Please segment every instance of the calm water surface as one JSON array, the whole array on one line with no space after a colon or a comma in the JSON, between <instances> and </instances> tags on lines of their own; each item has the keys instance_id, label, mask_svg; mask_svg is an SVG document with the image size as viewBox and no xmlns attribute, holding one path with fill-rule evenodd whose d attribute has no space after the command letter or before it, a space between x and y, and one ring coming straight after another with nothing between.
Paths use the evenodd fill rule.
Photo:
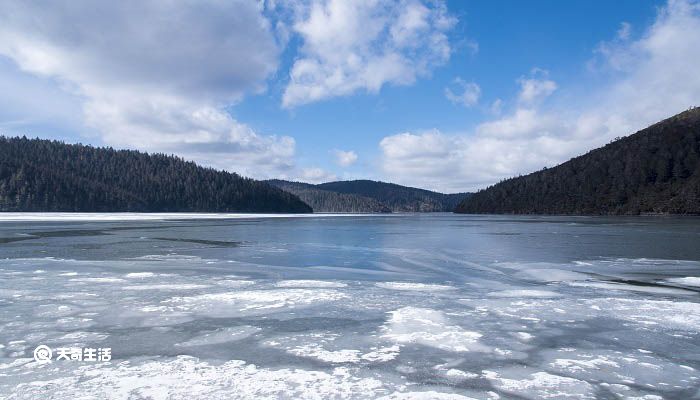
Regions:
<instances>
[{"instance_id":1,"label":"calm water surface","mask_svg":"<svg viewBox=\"0 0 700 400\"><path fill-rule=\"evenodd\" d=\"M0 221L0 399L142 398L352 398L539 399L700 398L700 218L650 217L533 217L436 214L286 218L101 221ZM112 348L112 361L34 361L33 352L39 344L57 348Z\"/></svg>"}]
</instances>

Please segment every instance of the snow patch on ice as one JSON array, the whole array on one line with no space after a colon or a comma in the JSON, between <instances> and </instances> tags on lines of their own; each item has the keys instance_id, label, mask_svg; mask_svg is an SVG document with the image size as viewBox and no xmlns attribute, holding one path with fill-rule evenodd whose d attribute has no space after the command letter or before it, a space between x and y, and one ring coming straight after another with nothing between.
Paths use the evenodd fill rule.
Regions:
<instances>
[{"instance_id":1,"label":"snow patch on ice","mask_svg":"<svg viewBox=\"0 0 700 400\"><path fill-rule=\"evenodd\" d=\"M587 382L573 378L550 374L542 371L531 373L512 369L503 374L510 377L505 377L497 372L488 370L482 371L482 375L490 381L496 388L509 393L532 399L595 399L594 387Z\"/></svg>"},{"instance_id":2,"label":"snow patch on ice","mask_svg":"<svg viewBox=\"0 0 700 400\"><path fill-rule=\"evenodd\" d=\"M589 381L593 380L616 384L634 383L648 387L657 387L660 383L678 388L687 389L696 386L699 379L693 370L687 370L676 364L646 353L637 353L627 354L619 351L603 350L578 350L574 352L558 349L560 350L543 352L542 356L551 360L548 365L554 372L572 376Z\"/></svg>"},{"instance_id":3,"label":"snow patch on ice","mask_svg":"<svg viewBox=\"0 0 700 400\"><path fill-rule=\"evenodd\" d=\"M646 300L611 298L601 298L597 299L585 300L591 307L595 306L599 307L601 311L609 313L610 317L634 322L642 324L648 327L656 326L661 329L678 329L696 331L700 331L700 303L660 300Z\"/></svg>"},{"instance_id":4,"label":"snow patch on ice","mask_svg":"<svg viewBox=\"0 0 700 400\"><path fill-rule=\"evenodd\" d=\"M197 312L212 316L232 316L244 314L250 314L272 312L285 308L292 308L308 306L315 304L335 301L347 298L346 294L330 289L274 289L272 290L254 290L235 292L213 293L188 297L174 297L162 302L173 306L180 310Z\"/></svg>"},{"instance_id":5,"label":"snow patch on ice","mask_svg":"<svg viewBox=\"0 0 700 400\"><path fill-rule=\"evenodd\" d=\"M311 288L315 287L320 288L342 288L347 287L347 284L340 282L329 281L315 280L284 280L284 281L277 282L275 286L282 288Z\"/></svg>"},{"instance_id":6,"label":"snow patch on ice","mask_svg":"<svg viewBox=\"0 0 700 400\"><path fill-rule=\"evenodd\" d=\"M379 397L377 400L476 400L474 398L452 393L447 393L432 391L424 391L420 392L396 392L386 396Z\"/></svg>"},{"instance_id":7,"label":"snow patch on ice","mask_svg":"<svg viewBox=\"0 0 700 400\"><path fill-rule=\"evenodd\" d=\"M209 285L195 284L147 284L145 285L135 285L125 286L121 288L124 290L188 290L201 289L205 288L210 287Z\"/></svg>"},{"instance_id":8,"label":"snow patch on ice","mask_svg":"<svg viewBox=\"0 0 700 400\"><path fill-rule=\"evenodd\" d=\"M355 363L360 361L360 351L349 349L333 350L333 351L324 349L320 344L309 344L307 345L301 346L288 349L287 352L293 355L304 357L313 358L324 362L333 363Z\"/></svg>"},{"instance_id":9,"label":"snow patch on ice","mask_svg":"<svg viewBox=\"0 0 700 400\"><path fill-rule=\"evenodd\" d=\"M154 273L150 272L134 272L132 273L128 273L124 276L127 278L145 278L154 277L155 275Z\"/></svg>"},{"instance_id":10,"label":"snow patch on ice","mask_svg":"<svg viewBox=\"0 0 700 400\"><path fill-rule=\"evenodd\" d=\"M223 279L225 280L219 280L215 282L218 285L230 288L237 288L250 286L255 284L255 281L249 280L248 280Z\"/></svg>"},{"instance_id":11,"label":"snow patch on ice","mask_svg":"<svg viewBox=\"0 0 700 400\"><path fill-rule=\"evenodd\" d=\"M395 290L414 291L439 291L454 290L455 288L451 286L435 284L416 283L408 282L381 282L374 284L378 287L382 288Z\"/></svg>"},{"instance_id":12,"label":"snow patch on ice","mask_svg":"<svg viewBox=\"0 0 700 400\"><path fill-rule=\"evenodd\" d=\"M349 398L372 398L387 392L382 381L374 378L356 377L346 368L335 368L328 372L302 369L276 369L260 368L236 359L217 366L189 356L180 356L171 361L150 361L139 363L128 361L112 364L108 363L79 367L68 376L39 382L22 383L12 388L13 392L23 398L46 398L46 388L50 386L52 399L75 399L76 393L103 394L108 399L144 398L155 399L180 399L184 398L205 399L296 398L302 399Z\"/></svg>"},{"instance_id":13,"label":"snow patch on ice","mask_svg":"<svg viewBox=\"0 0 700 400\"><path fill-rule=\"evenodd\" d=\"M488 293L488 296L493 297L516 298L521 298L525 297L532 298L543 298L560 297L561 294L552 291L538 290L516 289L511 290L505 290L493 292Z\"/></svg>"},{"instance_id":14,"label":"snow patch on ice","mask_svg":"<svg viewBox=\"0 0 700 400\"><path fill-rule=\"evenodd\" d=\"M115 283L124 282L125 280L121 278L111 277L88 277L84 278L74 278L69 280L73 282L94 283Z\"/></svg>"},{"instance_id":15,"label":"snow patch on ice","mask_svg":"<svg viewBox=\"0 0 700 400\"><path fill-rule=\"evenodd\" d=\"M468 331L459 326L450 324L443 312L425 308L405 307L388 313L392 315L383 327L382 337L400 344L414 343L436 348L446 351L456 352L479 351L489 351L486 347L479 343L478 339L483 336L477 332Z\"/></svg>"}]
</instances>

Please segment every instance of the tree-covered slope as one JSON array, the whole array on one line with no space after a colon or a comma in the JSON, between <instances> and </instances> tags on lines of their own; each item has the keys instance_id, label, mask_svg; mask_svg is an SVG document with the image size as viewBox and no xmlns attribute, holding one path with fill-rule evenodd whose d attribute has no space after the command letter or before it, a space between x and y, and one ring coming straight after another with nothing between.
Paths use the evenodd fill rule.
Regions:
<instances>
[{"instance_id":1,"label":"tree-covered slope","mask_svg":"<svg viewBox=\"0 0 700 400\"><path fill-rule=\"evenodd\" d=\"M333 212L356 213L380 213L391 212L391 209L374 199L353 194L348 194L319 189L314 185L306 183L285 181L283 180L270 180L265 182L291 193L297 196L312 208L314 212Z\"/></svg>"},{"instance_id":2,"label":"tree-covered slope","mask_svg":"<svg viewBox=\"0 0 700 400\"><path fill-rule=\"evenodd\" d=\"M694 108L653 125L645 129L555 167L504 181L474 194L459 205L456 211L463 213L567 214L634 214L649 213L700 214L700 108Z\"/></svg>"},{"instance_id":3,"label":"tree-covered slope","mask_svg":"<svg viewBox=\"0 0 700 400\"><path fill-rule=\"evenodd\" d=\"M311 212L310 208L294 195L261 182L230 173L202 167L173 156L69 144L47 140L20 138L8 138L0 136L0 211L57 211L112 212L130 211L139 212Z\"/></svg>"},{"instance_id":4,"label":"tree-covered slope","mask_svg":"<svg viewBox=\"0 0 700 400\"><path fill-rule=\"evenodd\" d=\"M353 181L342 181L325 183L314 186L320 189L341 193L358 195L374 199L385 205L394 212L435 212L444 211L451 212L459 202L469 195L468 193L446 194L389 183L367 180L355 180Z\"/></svg>"}]
</instances>

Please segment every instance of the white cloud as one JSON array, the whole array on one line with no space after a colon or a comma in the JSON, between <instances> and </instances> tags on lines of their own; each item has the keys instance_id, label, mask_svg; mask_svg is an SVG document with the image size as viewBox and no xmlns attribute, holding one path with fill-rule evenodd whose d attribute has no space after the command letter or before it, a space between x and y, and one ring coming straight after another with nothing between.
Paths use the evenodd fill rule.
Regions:
<instances>
[{"instance_id":1,"label":"white cloud","mask_svg":"<svg viewBox=\"0 0 700 400\"><path fill-rule=\"evenodd\" d=\"M587 91L579 96L566 96L545 107L543 100L559 86L537 70L534 77L520 79L521 88L514 109L499 118L481 123L472 133L450 135L435 131L419 133L403 133L386 137L380 143L383 170L387 179L410 185L422 186L444 191L475 190L497 182L501 179L554 165L606 143L616 136L624 136L700 103L700 75L696 71L700 58L700 3L695 1L671 0L659 13L655 22L642 36L635 40L631 38L631 32L619 34L611 41L601 44L595 51L600 67L598 73L609 74L610 83Z\"/></svg>"},{"instance_id":2,"label":"white cloud","mask_svg":"<svg viewBox=\"0 0 700 400\"><path fill-rule=\"evenodd\" d=\"M357 153L353 151L334 150L333 153L336 159L337 164L342 167L347 167L353 165L357 161L358 157Z\"/></svg>"},{"instance_id":3,"label":"white cloud","mask_svg":"<svg viewBox=\"0 0 700 400\"><path fill-rule=\"evenodd\" d=\"M521 87L518 97L519 102L523 104L530 105L540 101L551 95L558 87L555 81L547 79L548 72L535 67L532 72L532 77L528 78L523 77L518 80Z\"/></svg>"},{"instance_id":4,"label":"white cloud","mask_svg":"<svg viewBox=\"0 0 700 400\"><path fill-rule=\"evenodd\" d=\"M338 178L335 174L331 173L320 168L305 168L301 170L300 175L295 178L294 181L299 181L306 182L314 184L334 181Z\"/></svg>"},{"instance_id":5,"label":"white cloud","mask_svg":"<svg viewBox=\"0 0 700 400\"><path fill-rule=\"evenodd\" d=\"M282 106L289 108L329 98L348 95L361 90L376 94L386 83L398 85L411 85L418 77L428 75L433 68L444 63L449 59L451 50L447 35L456 20L448 14L445 4L441 1L403 0L395 2L383 2L375 0L348 1L342 0L318 0L296 6L292 23L293 31L297 33L303 42L300 52L290 71L290 80L284 92Z\"/></svg>"},{"instance_id":6,"label":"white cloud","mask_svg":"<svg viewBox=\"0 0 700 400\"><path fill-rule=\"evenodd\" d=\"M453 82L453 87L446 87L444 91L446 98L453 103L465 106L466 107L471 107L477 104L481 95L481 88L476 83L470 82L466 82L460 78L456 78Z\"/></svg>"},{"instance_id":7,"label":"white cloud","mask_svg":"<svg viewBox=\"0 0 700 400\"><path fill-rule=\"evenodd\" d=\"M280 51L260 3L246 1L185 3L152 0L138 3L138 8L126 2L106 2L96 6L93 2L77 0L42 3L7 1L0 4L0 54L10 58L26 73L58 82L62 88L82 98L84 119L88 127L97 132L105 144L155 151L173 152L213 166L261 177L271 176L293 164L294 142L292 138L260 135L231 117L223 108L243 98L244 94L263 90L267 77L276 70Z\"/></svg>"}]
</instances>

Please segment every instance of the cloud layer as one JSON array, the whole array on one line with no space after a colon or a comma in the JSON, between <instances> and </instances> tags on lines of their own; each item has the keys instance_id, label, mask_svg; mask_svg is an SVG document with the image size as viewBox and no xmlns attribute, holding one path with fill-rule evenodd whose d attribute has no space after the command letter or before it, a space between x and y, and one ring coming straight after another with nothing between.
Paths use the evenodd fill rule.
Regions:
<instances>
[{"instance_id":1,"label":"cloud layer","mask_svg":"<svg viewBox=\"0 0 700 400\"><path fill-rule=\"evenodd\" d=\"M341 0L328 0L305 3L294 10L293 30L302 40L300 55L291 67L290 78L282 99L283 106L289 108L329 98L348 95L360 91L376 93L386 84L404 85L413 84L418 77L428 75L435 66L443 64L449 59L451 51L447 34L456 22L448 13L445 5L439 1L402 0L394 2L385 2L374 0L349 1Z\"/></svg>"},{"instance_id":2,"label":"cloud layer","mask_svg":"<svg viewBox=\"0 0 700 400\"><path fill-rule=\"evenodd\" d=\"M700 4L694 1L672 0L658 14L656 22L641 36L633 40L629 24L622 24L615 38L599 45L590 64L592 73L608 79L609 83L581 94L572 102L571 96L547 99L561 88L541 70L535 69L530 76L517 79L520 87L510 110L498 118L481 123L470 133L449 135L436 130L425 132L407 132L385 137L380 143L383 170L389 180L446 191L476 190L505 178L551 166L606 143L615 137L630 134L651 124L700 103L700 75L696 71L700 58Z\"/></svg>"},{"instance_id":3,"label":"cloud layer","mask_svg":"<svg viewBox=\"0 0 700 400\"><path fill-rule=\"evenodd\" d=\"M294 140L288 137L262 136L231 117L223 108L239 100L246 94L264 89L266 78L277 69L279 48L260 4L246 1L220 2L216 1L172 3L167 1L132 1L99 3L78 0L49 2L3 2L0 6L0 54L12 59L24 72L55 80L62 88L84 98L83 114L87 127L98 134L105 144L155 151L173 152L214 166L261 177L287 169L293 164Z\"/></svg>"}]
</instances>

